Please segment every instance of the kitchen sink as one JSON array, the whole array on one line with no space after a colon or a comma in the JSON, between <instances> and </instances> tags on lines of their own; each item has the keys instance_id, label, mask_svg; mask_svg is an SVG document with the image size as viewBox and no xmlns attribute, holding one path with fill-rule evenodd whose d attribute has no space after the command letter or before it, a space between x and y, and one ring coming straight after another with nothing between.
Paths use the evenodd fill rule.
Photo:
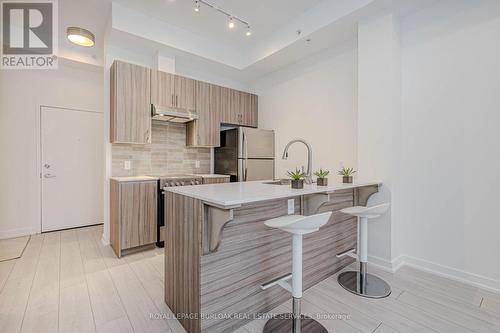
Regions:
<instances>
[{"instance_id":1,"label":"kitchen sink","mask_svg":"<svg viewBox=\"0 0 500 333\"><path fill-rule=\"evenodd\" d=\"M268 182L264 182L263 184L276 185L290 185L291 183L290 179L279 179L277 180L276 180Z\"/></svg>"}]
</instances>

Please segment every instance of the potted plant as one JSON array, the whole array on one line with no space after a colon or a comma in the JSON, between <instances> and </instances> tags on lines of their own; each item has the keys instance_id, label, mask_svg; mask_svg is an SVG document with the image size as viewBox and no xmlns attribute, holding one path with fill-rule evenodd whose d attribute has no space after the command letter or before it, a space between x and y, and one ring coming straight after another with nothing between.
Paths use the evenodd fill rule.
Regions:
<instances>
[{"instance_id":1,"label":"potted plant","mask_svg":"<svg viewBox=\"0 0 500 333\"><path fill-rule=\"evenodd\" d=\"M349 183L349 184L353 182L353 177L352 175L357 172L352 168L346 168L344 167L337 173L342 176L343 183Z\"/></svg>"},{"instance_id":2,"label":"potted plant","mask_svg":"<svg viewBox=\"0 0 500 333\"><path fill-rule=\"evenodd\" d=\"M294 171L288 171L287 173L288 175L291 179L291 187L294 189L302 189L304 186L304 182L303 177L305 176L304 172L296 168L296 170Z\"/></svg>"},{"instance_id":3,"label":"potted plant","mask_svg":"<svg viewBox=\"0 0 500 333\"><path fill-rule=\"evenodd\" d=\"M317 170L314 174L316 177L317 175L317 185L320 186L327 186L328 184L328 178L325 178L328 176L329 172L328 170L324 170L320 168L318 172Z\"/></svg>"}]
</instances>

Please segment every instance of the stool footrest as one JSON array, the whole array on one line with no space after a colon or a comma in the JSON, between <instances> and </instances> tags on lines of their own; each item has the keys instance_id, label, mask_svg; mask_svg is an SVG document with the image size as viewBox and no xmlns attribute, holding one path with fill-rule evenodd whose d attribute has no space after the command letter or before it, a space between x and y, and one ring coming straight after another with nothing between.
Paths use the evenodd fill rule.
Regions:
<instances>
[{"instance_id":1,"label":"stool footrest","mask_svg":"<svg viewBox=\"0 0 500 333\"><path fill-rule=\"evenodd\" d=\"M290 285L284 281L291 279L293 274L289 273L284 275L283 275L261 285L261 289L264 290L268 289L276 285L280 285L281 286L285 289L289 291L291 291Z\"/></svg>"},{"instance_id":2,"label":"stool footrest","mask_svg":"<svg viewBox=\"0 0 500 333\"><path fill-rule=\"evenodd\" d=\"M356 249L355 248L351 248L336 254L336 255L337 258L341 258L345 256L348 256L353 258L356 259L358 258L357 254L355 253Z\"/></svg>"}]
</instances>

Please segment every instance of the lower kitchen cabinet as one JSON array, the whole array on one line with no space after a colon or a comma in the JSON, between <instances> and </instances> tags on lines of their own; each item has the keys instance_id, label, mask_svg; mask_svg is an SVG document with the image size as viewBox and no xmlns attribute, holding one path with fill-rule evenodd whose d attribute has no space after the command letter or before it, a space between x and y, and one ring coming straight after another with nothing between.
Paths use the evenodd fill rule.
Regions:
<instances>
[{"instance_id":1,"label":"lower kitchen cabinet","mask_svg":"<svg viewBox=\"0 0 500 333\"><path fill-rule=\"evenodd\" d=\"M157 180L139 181L118 181L111 178L110 199L110 243L117 256L121 257L123 251L155 243L157 216Z\"/></svg>"}]
</instances>

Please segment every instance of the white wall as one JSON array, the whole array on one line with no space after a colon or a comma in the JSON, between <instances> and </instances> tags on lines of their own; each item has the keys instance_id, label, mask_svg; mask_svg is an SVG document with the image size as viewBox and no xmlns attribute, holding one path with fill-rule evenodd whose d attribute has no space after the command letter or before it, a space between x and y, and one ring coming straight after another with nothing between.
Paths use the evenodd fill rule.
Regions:
<instances>
[{"instance_id":1,"label":"white wall","mask_svg":"<svg viewBox=\"0 0 500 333\"><path fill-rule=\"evenodd\" d=\"M370 261L391 268L393 259L398 257L393 248L397 237L393 232L395 213L398 208L396 166L399 148L400 106L400 72L399 37L398 33L399 21L395 15L391 13L364 20L358 24L358 151L358 160L359 176L366 179L377 179L383 182L379 192L370 198L369 205L385 202L392 202L391 208L387 214L370 222L369 227L369 251Z\"/></svg>"},{"instance_id":2,"label":"white wall","mask_svg":"<svg viewBox=\"0 0 500 333\"><path fill-rule=\"evenodd\" d=\"M102 112L103 98L102 70L88 65L79 65L60 59L58 70L0 70L0 154L1 158L0 167L0 189L0 238L40 232L40 186L38 157L39 143L39 115L40 105L89 110Z\"/></svg>"},{"instance_id":3,"label":"white wall","mask_svg":"<svg viewBox=\"0 0 500 333\"><path fill-rule=\"evenodd\" d=\"M276 130L276 177L286 177L286 171L293 169L297 166L307 166L305 145L294 144L289 151L289 160L280 159L285 146L291 139L302 138L311 144L313 151L313 169L324 168L331 170L330 181L339 180L335 173L341 161L347 166L356 167L356 53L355 42L351 41L337 48L328 50L253 82L250 87L259 95L259 127Z\"/></svg>"},{"instance_id":4,"label":"white wall","mask_svg":"<svg viewBox=\"0 0 500 333\"><path fill-rule=\"evenodd\" d=\"M400 176L404 181L402 194L404 209L407 217L405 222L407 262L494 288L500 289L500 264L498 264L500 225L496 212L500 196L500 78L500 1L487 1L447 0L403 19L401 29L402 53L402 152Z\"/></svg>"}]
</instances>

